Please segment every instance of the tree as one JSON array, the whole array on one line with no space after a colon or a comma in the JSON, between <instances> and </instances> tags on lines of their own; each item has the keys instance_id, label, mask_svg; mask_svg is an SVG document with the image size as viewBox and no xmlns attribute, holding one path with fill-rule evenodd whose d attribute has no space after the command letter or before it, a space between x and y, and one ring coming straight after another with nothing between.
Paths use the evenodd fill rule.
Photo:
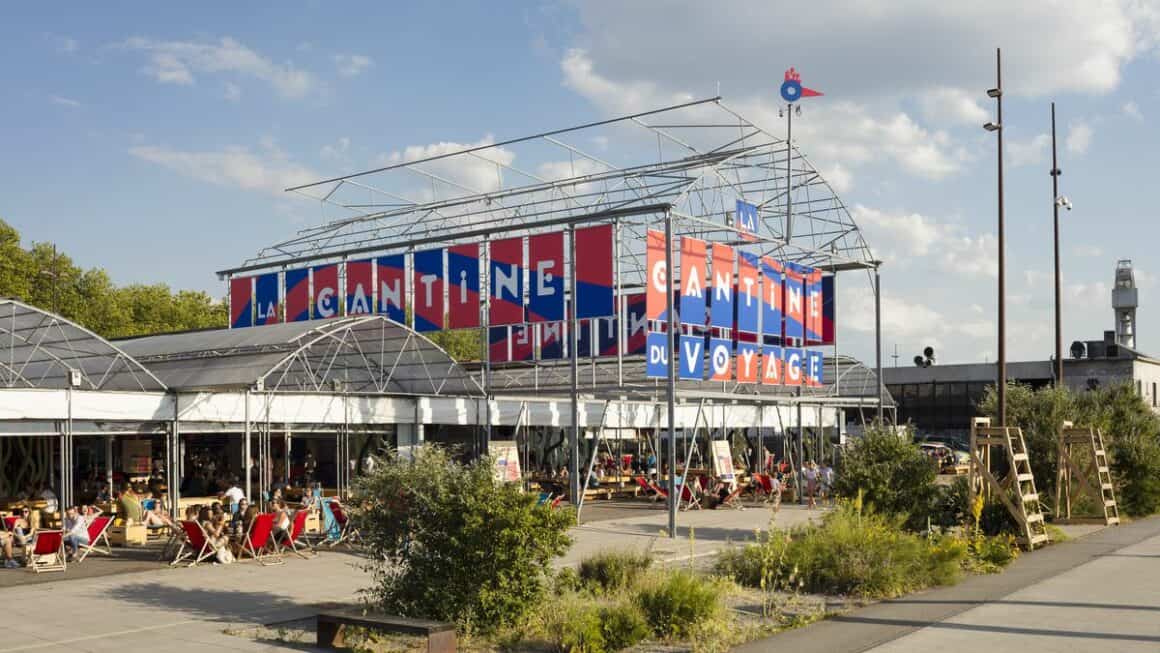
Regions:
<instances>
[{"instance_id":1,"label":"tree","mask_svg":"<svg viewBox=\"0 0 1160 653\"><path fill-rule=\"evenodd\" d=\"M880 424L868 427L864 436L853 440L841 456L839 468L836 472L835 491L840 496L852 498L862 493L863 500L879 513L904 518L907 527L916 530L924 528L928 517L933 509L937 490L934 484L937 471L931 460L910 438Z\"/></svg>"}]
</instances>

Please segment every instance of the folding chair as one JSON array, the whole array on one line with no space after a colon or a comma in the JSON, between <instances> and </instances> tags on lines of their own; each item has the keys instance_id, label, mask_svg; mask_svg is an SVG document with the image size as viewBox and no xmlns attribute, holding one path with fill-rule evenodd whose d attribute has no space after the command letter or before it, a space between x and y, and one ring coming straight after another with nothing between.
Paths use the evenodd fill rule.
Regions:
<instances>
[{"instance_id":1,"label":"folding chair","mask_svg":"<svg viewBox=\"0 0 1160 653\"><path fill-rule=\"evenodd\" d=\"M292 521L287 544L289 549L298 556L305 559L316 555L315 550L309 544L303 543L300 544L298 541L304 529L308 511L304 509L301 509L296 511ZM310 556L305 555L303 551L309 552Z\"/></svg>"},{"instance_id":2,"label":"folding chair","mask_svg":"<svg viewBox=\"0 0 1160 653\"><path fill-rule=\"evenodd\" d=\"M752 474L752 482L750 486L753 489L751 493L755 503L759 500L767 501L771 498L772 492L772 483L768 474L758 473Z\"/></svg>"},{"instance_id":3,"label":"folding chair","mask_svg":"<svg viewBox=\"0 0 1160 653\"><path fill-rule=\"evenodd\" d=\"M329 507L340 529L339 538L329 544L335 546L345 541L353 544L357 542L361 542L361 535L358 530L352 523L341 504L337 501L331 500L329 503Z\"/></svg>"},{"instance_id":4,"label":"folding chair","mask_svg":"<svg viewBox=\"0 0 1160 653\"><path fill-rule=\"evenodd\" d=\"M180 523L184 538L170 566L176 566L186 560L192 559L188 566L193 567L211 557L216 555L217 549L212 545L206 532L199 522L184 519Z\"/></svg>"},{"instance_id":5,"label":"folding chair","mask_svg":"<svg viewBox=\"0 0 1160 653\"><path fill-rule=\"evenodd\" d=\"M685 510L694 509L701 510L700 500L695 494L687 483L681 485L680 499L683 505L680 509Z\"/></svg>"},{"instance_id":6,"label":"folding chair","mask_svg":"<svg viewBox=\"0 0 1160 653\"><path fill-rule=\"evenodd\" d=\"M656 490L652 485L652 483L643 476L636 476L635 480L640 489L651 499L655 501L657 496Z\"/></svg>"},{"instance_id":7,"label":"folding chair","mask_svg":"<svg viewBox=\"0 0 1160 653\"><path fill-rule=\"evenodd\" d=\"M718 505L740 510L744 510L744 507L741 503L740 496L746 488L741 483L737 483L736 486L729 495L724 498Z\"/></svg>"},{"instance_id":8,"label":"folding chair","mask_svg":"<svg viewBox=\"0 0 1160 653\"><path fill-rule=\"evenodd\" d=\"M88 526L89 544L79 544L79 556L75 562L78 563L83 562L90 552L100 553L106 555L112 555L111 544L106 533L114 520L110 517L100 516L94 519ZM103 549L100 544L103 539L104 545Z\"/></svg>"},{"instance_id":9,"label":"folding chair","mask_svg":"<svg viewBox=\"0 0 1160 653\"><path fill-rule=\"evenodd\" d=\"M65 571L67 566L63 539L64 535L63 531L38 531L31 546L31 551L28 555L29 565L34 572L38 573L52 571Z\"/></svg>"},{"instance_id":10,"label":"folding chair","mask_svg":"<svg viewBox=\"0 0 1160 653\"><path fill-rule=\"evenodd\" d=\"M261 513L254 518L242 544L239 562L243 556L248 555L262 566L285 563L278 556L268 552L267 548L272 544L276 545L271 536L274 524L274 513Z\"/></svg>"},{"instance_id":11,"label":"folding chair","mask_svg":"<svg viewBox=\"0 0 1160 653\"><path fill-rule=\"evenodd\" d=\"M551 492L540 492L538 496L537 503L538 506L550 505L553 495Z\"/></svg>"}]
</instances>

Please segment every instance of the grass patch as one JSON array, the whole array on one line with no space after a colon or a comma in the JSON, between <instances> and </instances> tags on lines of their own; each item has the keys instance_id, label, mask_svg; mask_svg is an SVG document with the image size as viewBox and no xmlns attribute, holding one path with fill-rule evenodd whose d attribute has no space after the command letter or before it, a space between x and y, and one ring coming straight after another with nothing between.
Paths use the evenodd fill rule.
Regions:
<instances>
[{"instance_id":1,"label":"grass patch","mask_svg":"<svg viewBox=\"0 0 1160 653\"><path fill-rule=\"evenodd\" d=\"M579 567L579 579L583 586L597 592L612 592L635 585L652 564L652 558L648 553L633 551L619 551L599 554L582 561Z\"/></svg>"}]
</instances>

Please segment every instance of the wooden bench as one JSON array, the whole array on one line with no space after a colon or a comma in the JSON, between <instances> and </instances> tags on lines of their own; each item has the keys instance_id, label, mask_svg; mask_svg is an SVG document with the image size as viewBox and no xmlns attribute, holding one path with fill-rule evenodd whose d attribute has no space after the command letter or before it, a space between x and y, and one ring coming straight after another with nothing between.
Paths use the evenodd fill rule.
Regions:
<instances>
[{"instance_id":1,"label":"wooden bench","mask_svg":"<svg viewBox=\"0 0 1160 653\"><path fill-rule=\"evenodd\" d=\"M456 633L453 625L449 623L401 617L370 614L363 614L361 610L351 609L347 610L328 610L317 615L317 646L321 648L336 648L344 645L343 626L355 626L383 632L427 636L427 653L455 653L457 646Z\"/></svg>"}]
</instances>

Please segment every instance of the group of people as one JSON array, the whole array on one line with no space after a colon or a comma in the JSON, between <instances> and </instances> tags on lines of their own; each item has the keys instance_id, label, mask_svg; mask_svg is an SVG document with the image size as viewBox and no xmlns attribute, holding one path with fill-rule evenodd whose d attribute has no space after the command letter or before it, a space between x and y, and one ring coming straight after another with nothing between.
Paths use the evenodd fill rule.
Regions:
<instances>
[{"instance_id":1,"label":"group of people","mask_svg":"<svg viewBox=\"0 0 1160 653\"><path fill-rule=\"evenodd\" d=\"M833 488L835 480L835 473L832 467L824 461L820 466L813 461L809 461L801 468L801 477L804 482L804 488L808 503L808 508L812 509L816 506L819 499L824 506L833 502Z\"/></svg>"},{"instance_id":2,"label":"group of people","mask_svg":"<svg viewBox=\"0 0 1160 653\"><path fill-rule=\"evenodd\" d=\"M35 517L37 513L26 506L17 511L13 517L6 519L0 533L0 549L4 557L3 567L8 569L24 567L30 562L32 548L36 534L40 529L40 520ZM63 541L67 561L73 561L78 554L81 548L90 544L89 525L100 514L99 510L91 506L70 506L66 509L62 522ZM20 555L15 554L17 549L21 551Z\"/></svg>"}]
</instances>

